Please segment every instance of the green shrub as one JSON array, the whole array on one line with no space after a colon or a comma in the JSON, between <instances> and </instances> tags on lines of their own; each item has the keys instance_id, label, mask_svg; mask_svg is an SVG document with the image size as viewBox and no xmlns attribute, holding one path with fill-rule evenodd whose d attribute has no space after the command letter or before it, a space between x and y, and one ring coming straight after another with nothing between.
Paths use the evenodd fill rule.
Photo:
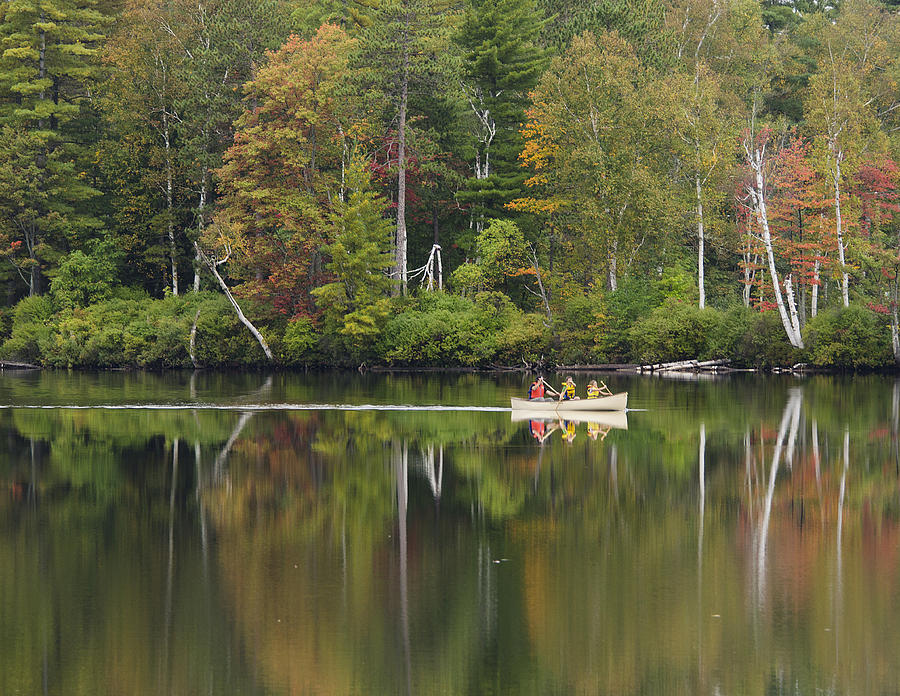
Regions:
<instances>
[{"instance_id":1,"label":"green shrub","mask_svg":"<svg viewBox=\"0 0 900 696\"><path fill-rule=\"evenodd\" d=\"M714 344L715 355L730 358L734 367L768 368L778 366L790 366L800 360L800 354L789 342L779 315L777 311L759 312L753 309L741 306L730 309L725 315Z\"/></svg>"},{"instance_id":2,"label":"green shrub","mask_svg":"<svg viewBox=\"0 0 900 696\"><path fill-rule=\"evenodd\" d=\"M585 294L578 289L573 292L567 292L563 307L555 316L554 328L556 332L556 359L563 363L573 363L593 360L597 358L598 350L598 339L604 335L605 321L602 313L603 303L599 293Z\"/></svg>"},{"instance_id":3,"label":"green shrub","mask_svg":"<svg viewBox=\"0 0 900 696\"><path fill-rule=\"evenodd\" d=\"M458 266L452 273L450 277L450 287L455 291L463 295L474 294L478 288L483 287L486 281L481 267L469 261Z\"/></svg>"},{"instance_id":4,"label":"green shrub","mask_svg":"<svg viewBox=\"0 0 900 696\"><path fill-rule=\"evenodd\" d=\"M50 294L57 305L62 308L84 307L101 301L109 297L111 293L110 278L114 277L114 267L105 255L95 255L89 256L80 251L74 251L60 264L57 274L51 282Z\"/></svg>"},{"instance_id":5,"label":"green shrub","mask_svg":"<svg viewBox=\"0 0 900 696\"><path fill-rule=\"evenodd\" d=\"M282 345L282 358L286 364L295 364L303 362L310 354L316 345L318 340L316 329L311 319L307 317L298 317L290 321L285 330Z\"/></svg>"},{"instance_id":6,"label":"green shrub","mask_svg":"<svg viewBox=\"0 0 900 696\"><path fill-rule=\"evenodd\" d=\"M34 296L22 299L16 306L13 313L13 328L30 323L42 323L49 322L53 315L53 306L49 299L45 296Z\"/></svg>"},{"instance_id":7,"label":"green shrub","mask_svg":"<svg viewBox=\"0 0 900 696\"><path fill-rule=\"evenodd\" d=\"M628 335L633 360L642 363L666 362L688 359L710 357L710 352L722 320L721 312L711 309L700 309L695 305L676 300L669 299L646 318L639 321L629 330Z\"/></svg>"},{"instance_id":8,"label":"green shrub","mask_svg":"<svg viewBox=\"0 0 900 696\"><path fill-rule=\"evenodd\" d=\"M228 300L222 295L211 294L199 304L200 314L197 324L196 343L196 357L199 364L218 366L246 366L266 363L267 359L258 343L243 324L238 320ZM265 327L259 326L261 332Z\"/></svg>"},{"instance_id":9,"label":"green shrub","mask_svg":"<svg viewBox=\"0 0 900 696\"><path fill-rule=\"evenodd\" d=\"M72 307L53 315L48 298L31 298L22 301L16 310L12 335L3 345L2 354L6 357L35 362L56 367L116 367L121 366L169 368L190 366L189 344L191 327L199 309L195 354L200 365L253 365L266 360L256 340L237 319L228 300L217 293L190 294L182 297L169 296L161 300L152 300L144 296L116 292L114 298L85 307ZM260 330L270 334L268 327L260 326Z\"/></svg>"},{"instance_id":10,"label":"green shrub","mask_svg":"<svg viewBox=\"0 0 900 696\"><path fill-rule=\"evenodd\" d=\"M604 359L611 362L626 361L630 359L632 351L629 336L629 329L653 310L662 301L655 284L650 284L644 279L627 277L615 292L609 292L604 295L598 316L596 335L597 349Z\"/></svg>"},{"instance_id":11,"label":"green shrub","mask_svg":"<svg viewBox=\"0 0 900 696\"><path fill-rule=\"evenodd\" d=\"M545 317L535 314L520 314L498 334L494 336L493 346L494 360L500 364L507 365L519 364L522 360L532 363L549 354L550 350L550 332L545 323Z\"/></svg>"},{"instance_id":12,"label":"green shrub","mask_svg":"<svg viewBox=\"0 0 900 696\"><path fill-rule=\"evenodd\" d=\"M53 314L52 304L47 297L42 296L26 297L18 303L13 311L12 325L9 339L5 341L0 351L0 355L6 359L37 363L41 362L41 356L43 348L49 342L53 329L51 321Z\"/></svg>"},{"instance_id":13,"label":"green shrub","mask_svg":"<svg viewBox=\"0 0 900 696\"><path fill-rule=\"evenodd\" d=\"M492 357L486 330L479 320L478 311L474 302L461 297L439 292L427 292L419 295L414 304L388 321L377 347L377 355L388 362L398 364L447 365L476 365L484 363Z\"/></svg>"},{"instance_id":14,"label":"green shrub","mask_svg":"<svg viewBox=\"0 0 900 696\"><path fill-rule=\"evenodd\" d=\"M474 297L475 305L474 310L478 323L488 331L501 331L515 321L523 313L514 306L509 297L500 292L480 292Z\"/></svg>"},{"instance_id":15,"label":"green shrub","mask_svg":"<svg viewBox=\"0 0 900 696\"><path fill-rule=\"evenodd\" d=\"M804 341L810 361L816 366L849 369L870 369L883 367L892 363L892 355L887 326L878 314L857 305L851 307L826 310L810 320L804 330Z\"/></svg>"}]
</instances>

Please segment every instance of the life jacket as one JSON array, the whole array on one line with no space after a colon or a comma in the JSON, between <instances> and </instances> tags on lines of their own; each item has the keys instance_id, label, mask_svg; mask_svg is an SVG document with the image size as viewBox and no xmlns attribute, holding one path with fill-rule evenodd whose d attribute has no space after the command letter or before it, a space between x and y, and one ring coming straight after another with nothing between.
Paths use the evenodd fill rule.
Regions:
<instances>
[{"instance_id":1,"label":"life jacket","mask_svg":"<svg viewBox=\"0 0 900 696\"><path fill-rule=\"evenodd\" d=\"M600 394L600 390L599 386L590 386L590 384L587 388L587 398L590 399L599 398Z\"/></svg>"},{"instance_id":2,"label":"life jacket","mask_svg":"<svg viewBox=\"0 0 900 696\"><path fill-rule=\"evenodd\" d=\"M563 400L569 400L574 399L575 395L575 387L574 383L564 382L561 389L563 396Z\"/></svg>"},{"instance_id":3,"label":"life jacket","mask_svg":"<svg viewBox=\"0 0 900 696\"><path fill-rule=\"evenodd\" d=\"M544 421L531 421L531 432L534 438L540 440L542 439L545 433L545 429L546 427Z\"/></svg>"},{"instance_id":4,"label":"life jacket","mask_svg":"<svg viewBox=\"0 0 900 696\"><path fill-rule=\"evenodd\" d=\"M541 398L545 396L545 391L544 387L543 382L536 382L530 386L528 394L528 398L531 399Z\"/></svg>"}]
</instances>

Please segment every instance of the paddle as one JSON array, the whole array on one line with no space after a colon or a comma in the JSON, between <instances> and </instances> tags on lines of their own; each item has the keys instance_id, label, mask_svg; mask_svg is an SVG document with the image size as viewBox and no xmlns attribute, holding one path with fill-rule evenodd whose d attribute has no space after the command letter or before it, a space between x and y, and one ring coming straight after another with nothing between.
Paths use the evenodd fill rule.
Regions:
<instances>
[{"instance_id":1,"label":"paddle","mask_svg":"<svg viewBox=\"0 0 900 696\"><path fill-rule=\"evenodd\" d=\"M559 392L554 389L545 381L541 377L541 382L542 382L544 386L546 391L550 392L557 396L559 396Z\"/></svg>"}]
</instances>

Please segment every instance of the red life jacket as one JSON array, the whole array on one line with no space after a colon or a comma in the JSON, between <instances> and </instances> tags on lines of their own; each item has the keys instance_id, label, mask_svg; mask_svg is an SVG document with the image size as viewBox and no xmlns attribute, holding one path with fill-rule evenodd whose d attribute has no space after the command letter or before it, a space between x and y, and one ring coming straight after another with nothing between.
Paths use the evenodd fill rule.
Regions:
<instances>
[{"instance_id":1,"label":"red life jacket","mask_svg":"<svg viewBox=\"0 0 900 696\"><path fill-rule=\"evenodd\" d=\"M533 383L529 389L528 398L531 399L541 398L545 396L545 391L543 382L537 382Z\"/></svg>"}]
</instances>

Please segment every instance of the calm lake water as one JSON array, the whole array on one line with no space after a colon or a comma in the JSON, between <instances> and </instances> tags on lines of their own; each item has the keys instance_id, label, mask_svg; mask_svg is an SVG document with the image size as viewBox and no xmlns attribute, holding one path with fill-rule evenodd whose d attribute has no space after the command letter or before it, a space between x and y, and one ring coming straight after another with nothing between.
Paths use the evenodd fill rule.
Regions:
<instances>
[{"instance_id":1,"label":"calm lake water","mask_svg":"<svg viewBox=\"0 0 900 696\"><path fill-rule=\"evenodd\" d=\"M891 378L732 378L698 382L609 376L610 387L631 392L626 429L598 423L514 422L505 407L528 386L522 375L474 375L2 373L0 388L0 693L77 695L336 694L895 694L900 684L900 383ZM481 407L495 410L347 409L364 404ZM344 405L344 409L295 410L301 404ZM581 391L591 375L575 375Z\"/></svg>"}]
</instances>

